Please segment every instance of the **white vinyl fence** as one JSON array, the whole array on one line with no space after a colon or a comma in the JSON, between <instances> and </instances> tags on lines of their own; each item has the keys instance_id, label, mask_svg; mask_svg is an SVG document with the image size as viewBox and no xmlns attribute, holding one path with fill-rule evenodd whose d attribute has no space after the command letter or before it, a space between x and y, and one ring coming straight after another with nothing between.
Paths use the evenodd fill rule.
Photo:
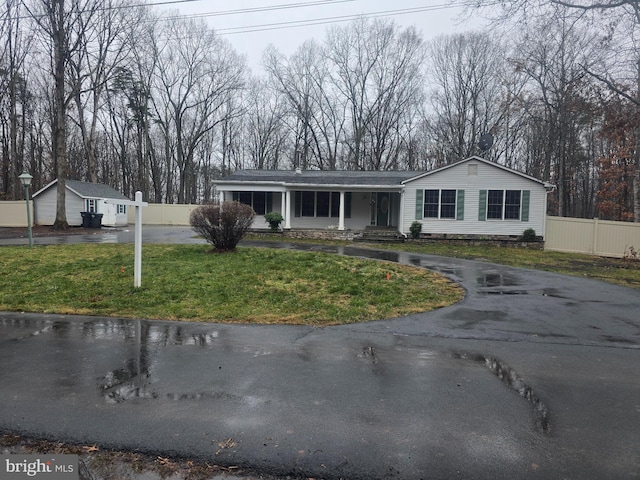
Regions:
<instances>
[{"instance_id":1,"label":"white vinyl fence","mask_svg":"<svg viewBox=\"0 0 640 480\"><path fill-rule=\"evenodd\" d=\"M0 202L0 227L27 227L27 216L26 203L23 199L22 201L4 201ZM34 208L33 201L30 201L30 211L31 221L33 225Z\"/></svg>"},{"instance_id":2,"label":"white vinyl fence","mask_svg":"<svg viewBox=\"0 0 640 480\"><path fill-rule=\"evenodd\" d=\"M190 226L189 220L191 212L199 206L194 204L181 205L173 204L150 204L146 207L142 207L142 223L149 225L161 225L184 226ZM128 221L132 226L135 222L135 208L128 208Z\"/></svg>"},{"instance_id":3,"label":"white vinyl fence","mask_svg":"<svg viewBox=\"0 0 640 480\"><path fill-rule=\"evenodd\" d=\"M546 221L545 244L545 250L582 253L610 257L624 257L631 247L637 251L640 250L640 223L607 221L595 219L581 219L549 216Z\"/></svg>"},{"instance_id":4,"label":"white vinyl fence","mask_svg":"<svg viewBox=\"0 0 640 480\"><path fill-rule=\"evenodd\" d=\"M545 236L545 250L581 253L612 257L623 257L630 247L640 252L640 223L606 221L595 219L581 219L549 216L546 221ZM150 204L143 208L143 223L149 225L165 225L188 226L190 213L199 205ZM26 205L23 200L13 202L0 202L0 227L26 227ZM132 226L135 222L133 208L128 208L129 222Z\"/></svg>"}]
</instances>

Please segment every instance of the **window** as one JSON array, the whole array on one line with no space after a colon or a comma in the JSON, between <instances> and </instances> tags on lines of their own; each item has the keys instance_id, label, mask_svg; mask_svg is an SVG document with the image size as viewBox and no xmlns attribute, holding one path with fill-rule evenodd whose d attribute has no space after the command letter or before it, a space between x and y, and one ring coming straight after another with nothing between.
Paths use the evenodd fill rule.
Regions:
<instances>
[{"instance_id":1,"label":"window","mask_svg":"<svg viewBox=\"0 0 640 480\"><path fill-rule=\"evenodd\" d=\"M126 210L126 205L120 204L118 204L117 207L117 214L121 214L123 215L127 213Z\"/></svg>"},{"instance_id":2,"label":"window","mask_svg":"<svg viewBox=\"0 0 640 480\"><path fill-rule=\"evenodd\" d=\"M253 192L253 208L257 215L263 215L267 213L266 209L267 205L267 199L266 192Z\"/></svg>"},{"instance_id":3,"label":"window","mask_svg":"<svg viewBox=\"0 0 640 480\"><path fill-rule=\"evenodd\" d=\"M340 206L340 192L308 191L295 191L295 217L323 217L338 218ZM351 192L345 192L345 218L350 218Z\"/></svg>"},{"instance_id":4,"label":"window","mask_svg":"<svg viewBox=\"0 0 640 480\"><path fill-rule=\"evenodd\" d=\"M487 197L487 219L508 220L520 220L522 191L518 190L489 190Z\"/></svg>"},{"instance_id":5,"label":"window","mask_svg":"<svg viewBox=\"0 0 640 480\"><path fill-rule=\"evenodd\" d=\"M456 204L457 192L455 189L439 190L435 189L425 190L424 197L424 217L427 218L456 219Z\"/></svg>"},{"instance_id":6,"label":"window","mask_svg":"<svg viewBox=\"0 0 640 480\"><path fill-rule=\"evenodd\" d=\"M245 204L250 205L254 210L257 215L264 215L270 211L272 207L272 192L263 192L257 191L253 192L249 191L250 192L233 192L232 196L233 200Z\"/></svg>"},{"instance_id":7,"label":"window","mask_svg":"<svg viewBox=\"0 0 640 480\"><path fill-rule=\"evenodd\" d=\"M331 192L331 204L330 208L331 208L330 216L334 218L340 217L339 216L340 196L340 192ZM350 193L345 193L345 204L350 206ZM345 207L345 217L350 219L350 214Z\"/></svg>"},{"instance_id":8,"label":"window","mask_svg":"<svg viewBox=\"0 0 640 480\"><path fill-rule=\"evenodd\" d=\"M441 190L441 197L440 218L455 219L456 215L456 190Z\"/></svg>"},{"instance_id":9,"label":"window","mask_svg":"<svg viewBox=\"0 0 640 480\"><path fill-rule=\"evenodd\" d=\"M309 191L302 191L302 201L301 206L302 212L302 216L315 217L315 192Z\"/></svg>"},{"instance_id":10,"label":"window","mask_svg":"<svg viewBox=\"0 0 640 480\"><path fill-rule=\"evenodd\" d=\"M487 209L487 219L502 219L503 205L503 197L504 191L500 190L488 190Z\"/></svg>"},{"instance_id":11,"label":"window","mask_svg":"<svg viewBox=\"0 0 640 480\"><path fill-rule=\"evenodd\" d=\"M97 211L97 200L95 199L86 199L86 212L92 213L96 213Z\"/></svg>"},{"instance_id":12,"label":"window","mask_svg":"<svg viewBox=\"0 0 640 480\"><path fill-rule=\"evenodd\" d=\"M330 196L330 192L316 192L316 217L329 217L330 209L330 203L331 198Z\"/></svg>"},{"instance_id":13,"label":"window","mask_svg":"<svg viewBox=\"0 0 640 480\"><path fill-rule=\"evenodd\" d=\"M429 218L438 218L439 204L439 190L425 190L424 211L424 217Z\"/></svg>"},{"instance_id":14,"label":"window","mask_svg":"<svg viewBox=\"0 0 640 480\"><path fill-rule=\"evenodd\" d=\"M507 190L505 193L505 212L504 216L505 220L520 220L521 195L521 191L517 190Z\"/></svg>"}]
</instances>

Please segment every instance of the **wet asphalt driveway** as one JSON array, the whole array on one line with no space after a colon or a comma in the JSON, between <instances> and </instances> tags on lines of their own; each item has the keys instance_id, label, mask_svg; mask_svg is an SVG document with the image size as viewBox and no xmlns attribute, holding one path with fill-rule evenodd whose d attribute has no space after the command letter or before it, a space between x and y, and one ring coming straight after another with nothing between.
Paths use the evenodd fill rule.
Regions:
<instances>
[{"instance_id":1,"label":"wet asphalt driveway","mask_svg":"<svg viewBox=\"0 0 640 480\"><path fill-rule=\"evenodd\" d=\"M297 247L365 256L423 266L443 273L464 285L468 296L459 304L433 312L371 323L318 329L299 326L245 326L7 313L0 313L0 431L64 441L209 460L222 465L236 465L269 474L319 478L482 479L547 478L566 479L640 478L640 292L595 281L456 259L345 247L303 246ZM147 229L145 241L195 242L189 229ZM114 235L113 241L128 241L126 232ZM58 244L65 240L36 239Z\"/></svg>"}]
</instances>

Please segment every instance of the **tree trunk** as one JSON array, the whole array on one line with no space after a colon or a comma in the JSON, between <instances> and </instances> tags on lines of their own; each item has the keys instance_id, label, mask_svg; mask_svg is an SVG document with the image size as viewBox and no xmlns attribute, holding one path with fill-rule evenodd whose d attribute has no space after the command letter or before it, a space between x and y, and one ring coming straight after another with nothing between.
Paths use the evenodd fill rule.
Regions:
<instances>
[{"instance_id":1,"label":"tree trunk","mask_svg":"<svg viewBox=\"0 0 640 480\"><path fill-rule=\"evenodd\" d=\"M637 90L636 94L637 101L636 103L637 107L636 130L635 163L633 174L632 190L633 200L633 204L634 222L640 223L640 60L637 61L637 84L636 86Z\"/></svg>"},{"instance_id":2,"label":"tree trunk","mask_svg":"<svg viewBox=\"0 0 640 480\"><path fill-rule=\"evenodd\" d=\"M54 113L53 138L55 163L57 167L56 172L58 180L57 186L56 215L53 229L65 229L69 227L66 216L66 183L67 169L66 146L65 73L66 39L64 9L64 0L54 0L52 16L57 18L52 18L54 51L54 79L55 83L54 100Z\"/></svg>"}]
</instances>

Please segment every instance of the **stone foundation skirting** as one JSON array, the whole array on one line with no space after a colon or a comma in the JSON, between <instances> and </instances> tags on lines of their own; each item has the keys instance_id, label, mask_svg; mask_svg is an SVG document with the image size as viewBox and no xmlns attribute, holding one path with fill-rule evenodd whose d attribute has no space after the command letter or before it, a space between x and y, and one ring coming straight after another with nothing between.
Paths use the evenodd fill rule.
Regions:
<instances>
[{"instance_id":1,"label":"stone foundation skirting","mask_svg":"<svg viewBox=\"0 0 640 480\"><path fill-rule=\"evenodd\" d=\"M508 237L496 238L474 237L468 236L463 238L427 237L423 237L416 239L409 238L406 242L421 244L442 244L468 246L487 246L507 247L524 248L536 250L544 250L544 241L540 239L533 242L525 242L516 237L512 238Z\"/></svg>"},{"instance_id":2,"label":"stone foundation skirting","mask_svg":"<svg viewBox=\"0 0 640 480\"><path fill-rule=\"evenodd\" d=\"M378 238L370 241L374 243L386 241L390 243L405 242L421 244L425 244L434 243L467 246L481 246L486 245L502 247L511 247L544 250L544 241L540 238L534 242L523 242L518 237L498 236L487 237L485 236L468 236L451 238L446 236L427 236L423 235L418 239L413 239L409 237L405 239L392 237L385 239ZM262 231L254 231L258 233L272 235L290 239L309 239L354 241L367 242L366 234L363 237L363 231L357 230L346 230L342 231L334 229L293 229L274 233Z\"/></svg>"},{"instance_id":3,"label":"stone foundation skirting","mask_svg":"<svg viewBox=\"0 0 640 480\"><path fill-rule=\"evenodd\" d=\"M358 231L330 229L297 229L293 230L286 230L282 232L282 236L287 238L310 239L337 240L353 241L354 237L362 233Z\"/></svg>"}]
</instances>

